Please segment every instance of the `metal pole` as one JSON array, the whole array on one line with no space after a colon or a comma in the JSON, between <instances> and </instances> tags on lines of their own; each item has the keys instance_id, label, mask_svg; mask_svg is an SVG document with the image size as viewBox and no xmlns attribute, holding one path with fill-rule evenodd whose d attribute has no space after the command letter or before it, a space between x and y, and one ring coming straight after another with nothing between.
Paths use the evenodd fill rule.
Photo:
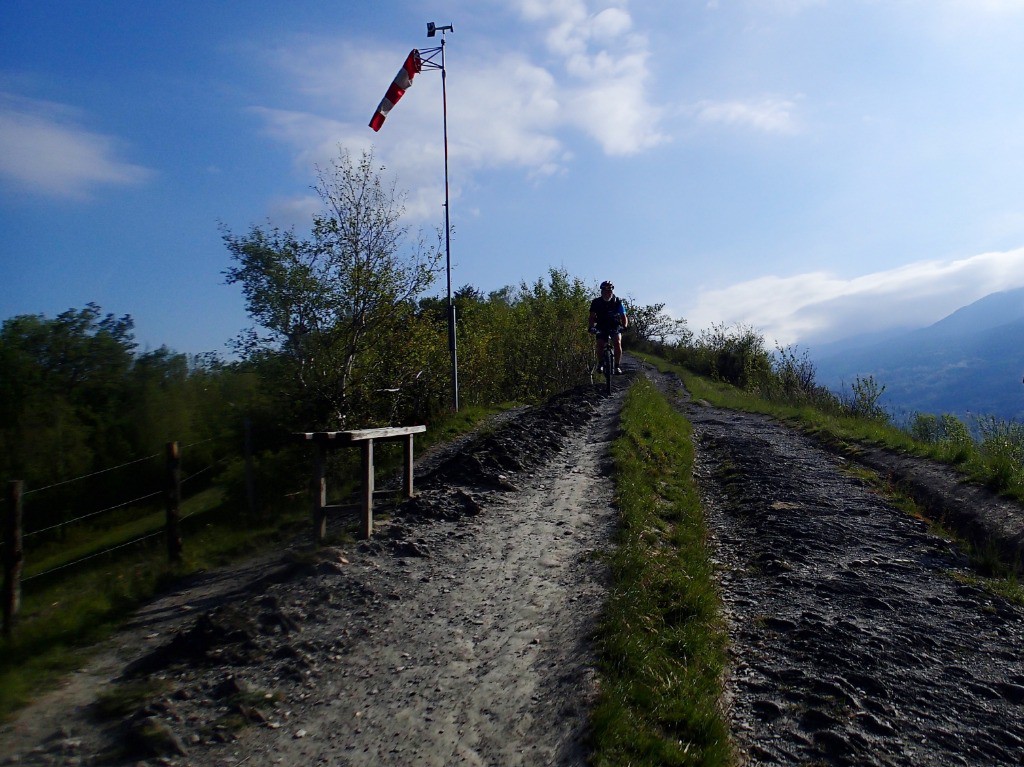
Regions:
<instances>
[{"instance_id":1,"label":"metal pole","mask_svg":"<svg viewBox=\"0 0 1024 767\"><path fill-rule=\"evenodd\" d=\"M23 510L22 506L23 484L21 480L8 481L7 494L7 508L4 521L4 540L2 548L2 561L4 568L3 591L3 635L8 638L12 636L14 620L19 611L21 602L21 578L24 561L23 536Z\"/></svg>"},{"instance_id":2,"label":"metal pole","mask_svg":"<svg viewBox=\"0 0 1024 767\"><path fill-rule=\"evenodd\" d=\"M452 396L453 408L457 413L459 409L458 375L456 329L456 312L452 294L450 246L449 180L446 84L445 53L445 32L442 30L441 51L441 66L443 109L445 196L445 236L448 308L448 331L451 362Z\"/></svg>"}]
</instances>

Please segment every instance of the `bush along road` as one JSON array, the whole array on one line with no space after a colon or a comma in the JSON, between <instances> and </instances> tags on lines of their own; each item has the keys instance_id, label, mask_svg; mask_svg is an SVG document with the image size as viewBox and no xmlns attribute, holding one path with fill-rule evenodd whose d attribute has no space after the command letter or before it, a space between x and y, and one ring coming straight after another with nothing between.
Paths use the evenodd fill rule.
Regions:
<instances>
[{"instance_id":1,"label":"bush along road","mask_svg":"<svg viewBox=\"0 0 1024 767\"><path fill-rule=\"evenodd\" d=\"M372 540L353 546L303 549L198 578L148 606L80 672L0 729L0 762L29 765L134 763L211 766L240 764L427 765L585 765L590 759L589 717L599 690L596 635L608 586L607 556L614 545L616 524L609 451L625 384L610 398L584 386L536 407L516 412L490 430L421 462L416 498L398 509ZM693 423L698 474L730 645L723 703L738 764L931 765L1024 764L1024 611L977 585L960 550L890 502L837 456L772 419L693 404L672 377L645 372Z\"/></svg>"}]
</instances>

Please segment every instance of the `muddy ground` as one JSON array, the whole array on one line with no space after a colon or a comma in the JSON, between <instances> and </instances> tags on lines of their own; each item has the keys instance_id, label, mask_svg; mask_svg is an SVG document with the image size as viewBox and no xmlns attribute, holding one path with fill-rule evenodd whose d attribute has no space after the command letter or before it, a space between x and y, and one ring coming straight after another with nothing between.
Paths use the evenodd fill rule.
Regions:
<instances>
[{"instance_id":1,"label":"muddy ground","mask_svg":"<svg viewBox=\"0 0 1024 767\"><path fill-rule=\"evenodd\" d=\"M0 763L223 765L243 764L422 765L586 765L588 716L596 691L593 637L607 584L602 554L611 548L615 522L608 455L627 376L610 399L585 386L538 408L518 411L484 434L420 463L419 497L396 512L369 543L311 553L301 547L241 567L202 576L144 609L130 626L65 685L0 729ZM752 764L929 765L1024 764L1024 662L1020 660L1024 612L967 581L969 566L960 550L890 504L850 469L849 460L766 418L715 409L689 401L672 378L646 371L695 423L699 480L707 507L731 647L726 704L740 761ZM1012 550L1021 510L965 487L945 468L871 451L859 456L932 498ZM96 696L141 688L148 694L100 717Z\"/></svg>"}]
</instances>

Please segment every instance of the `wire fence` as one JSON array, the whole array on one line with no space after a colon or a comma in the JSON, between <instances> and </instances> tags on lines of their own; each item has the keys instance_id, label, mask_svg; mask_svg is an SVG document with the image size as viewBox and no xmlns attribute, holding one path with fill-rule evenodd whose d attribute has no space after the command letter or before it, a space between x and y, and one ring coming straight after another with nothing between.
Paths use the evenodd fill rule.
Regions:
<instances>
[{"instance_id":1,"label":"wire fence","mask_svg":"<svg viewBox=\"0 0 1024 767\"><path fill-rule=\"evenodd\" d=\"M116 510L139 504L149 500L163 495L164 491L160 490L116 505L69 520L65 521L37 530L23 534L23 538L27 539L34 536L57 529L63 528L100 515Z\"/></svg>"},{"instance_id":2,"label":"wire fence","mask_svg":"<svg viewBox=\"0 0 1024 767\"><path fill-rule=\"evenodd\" d=\"M78 559L46 570L21 579L22 583L28 582L51 574L60 571L72 568L86 562L106 555L119 550L124 549L137 544L143 541L165 535L165 531L160 531L141 536L129 541L103 550Z\"/></svg>"},{"instance_id":3,"label":"wire fence","mask_svg":"<svg viewBox=\"0 0 1024 767\"><path fill-rule=\"evenodd\" d=\"M136 459L111 467L96 471L58 482L39 488L31 489L24 492L23 496L39 493L81 481L110 473L127 467L132 466L159 458L161 454L157 453L146 457Z\"/></svg>"},{"instance_id":4,"label":"wire fence","mask_svg":"<svg viewBox=\"0 0 1024 767\"><path fill-rule=\"evenodd\" d=\"M180 523L204 510L195 509L181 516L182 487L194 488L200 480L227 466L241 452L229 452L182 477L181 456L184 451L225 438L221 436L197 441L181 447L176 443L168 443L162 486L114 503L107 504L103 508L66 519L26 532L23 528L25 499L31 495L34 506L42 493L101 477L160 458L160 453L149 455L38 488L23 490L21 481L8 483L8 497L3 498L4 539L0 543L4 566L4 631L9 634L11 621L20 606L20 586L64 571L70 571L86 563L130 548L160 537L168 539L168 554L172 560L179 558L181 549ZM125 522L138 528L140 522L149 529L96 551L92 551L27 576L22 575L25 563L25 541L85 523L95 524L106 514L134 507L139 507L143 514ZM151 525L142 520L155 512L154 505L159 498L165 499L165 518L162 522L154 519ZM96 528L115 531L112 537L117 536L116 527Z\"/></svg>"},{"instance_id":5,"label":"wire fence","mask_svg":"<svg viewBox=\"0 0 1024 767\"><path fill-rule=\"evenodd\" d=\"M150 501L162 494L164 489L148 492L124 501L110 504L101 509L89 512L70 519L63 520L23 534L26 539L99 517L107 513ZM21 497L26 498L88 480L93 479L162 458L159 452L98 470L49 484L42 487L25 489ZM217 467L226 465L235 454L229 453L202 469L192 472L182 482L187 482L210 472ZM223 434L190 443L179 448L182 452L192 448L227 439L231 436ZM5 497L0 499L5 505L9 500Z\"/></svg>"}]
</instances>

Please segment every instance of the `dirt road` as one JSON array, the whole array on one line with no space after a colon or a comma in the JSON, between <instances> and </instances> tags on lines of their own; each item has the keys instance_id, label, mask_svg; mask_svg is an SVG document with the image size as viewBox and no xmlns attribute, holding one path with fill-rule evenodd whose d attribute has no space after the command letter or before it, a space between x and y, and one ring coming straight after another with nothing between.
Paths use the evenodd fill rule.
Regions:
<instances>
[{"instance_id":1,"label":"dirt road","mask_svg":"<svg viewBox=\"0 0 1024 767\"><path fill-rule=\"evenodd\" d=\"M582 388L514 416L491 432L434 461L418 495L366 544L255 562L246 568L206 576L141 611L133 626L64 687L0 730L0 764L114 764L114 745L126 742L132 761L173 765L293 764L374 765L584 765L588 714L596 689L592 638L606 586L600 553L610 548L615 522L607 454L622 400ZM837 456L770 419L692 404L670 378L647 372L695 423L699 476L713 534L731 646L726 702L740 760L755 765L1012 765L1024 763L1024 611L968 583L966 558L919 521L892 507ZM98 723L90 704L103 689L128 689L139 680L160 685L127 710ZM923 475L934 493L959 498L951 472L930 466ZM978 497L976 511L989 503L1002 528L1012 530L1016 510Z\"/></svg>"},{"instance_id":2,"label":"dirt road","mask_svg":"<svg viewBox=\"0 0 1024 767\"><path fill-rule=\"evenodd\" d=\"M897 509L849 470L848 463L792 430L763 417L689 405L688 411L698 436L700 473L722 570L722 593L729 621L732 664L728 685L735 742L754 765L1024 765L1024 610L965 581L967 562L957 549L929 532L927 524ZM1006 514L1005 504L992 500L995 513Z\"/></svg>"},{"instance_id":3,"label":"dirt road","mask_svg":"<svg viewBox=\"0 0 1024 767\"><path fill-rule=\"evenodd\" d=\"M600 553L609 547L615 521L607 455L624 387L609 399L587 387L520 415L440 464L418 484L419 497L380 528L380 535L353 550L327 549L315 559L296 557L253 581L253 568L226 589L223 581L206 585L209 601L196 604L200 586L168 597L144 611L140 619L65 690L40 702L0 734L3 751L25 764L111 763L119 743L127 743L132 760L148 757L166 764L499 765L585 765L587 716L596 688L592 639L607 583ZM136 680L163 680L162 694L150 696L125 717L97 726L88 703L121 671L123 689Z\"/></svg>"}]
</instances>

